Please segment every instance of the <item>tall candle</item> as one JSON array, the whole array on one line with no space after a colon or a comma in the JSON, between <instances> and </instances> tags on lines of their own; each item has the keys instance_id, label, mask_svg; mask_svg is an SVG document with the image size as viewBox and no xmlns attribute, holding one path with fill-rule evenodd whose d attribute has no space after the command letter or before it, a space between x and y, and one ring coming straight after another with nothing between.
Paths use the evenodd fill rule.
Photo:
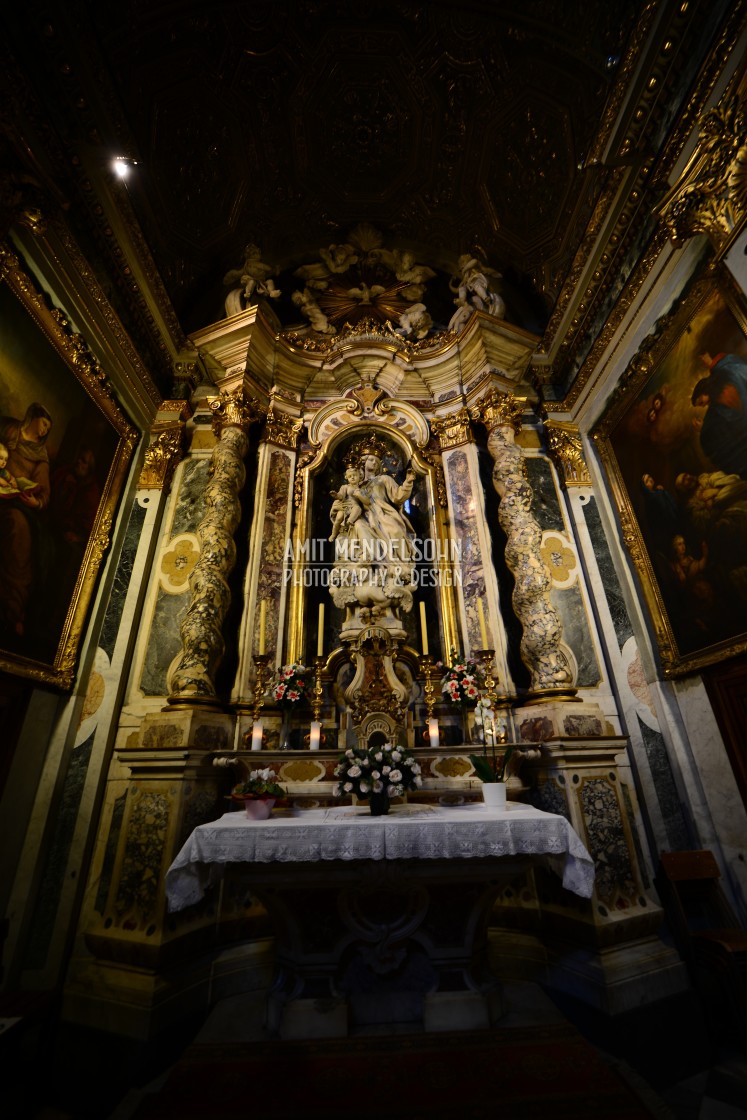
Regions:
<instances>
[{"instance_id":1,"label":"tall candle","mask_svg":"<svg viewBox=\"0 0 747 1120\"><path fill-rule=\"evenodd\" d=\"M317 654L320 658L323 654L324 620L325 607L323 602L319 604L318 623Z\"/></svg>"},{"instance_id":2,"label":"tall candle","mask_svg":"<svg viewBox=\"0 0 747 1120\"><path fill-rule=\"evenodd\" d=\"M259 630L258 651L259 655L265 655L266 651L266 616L267 602L263 599L260 604L260 619Z\"/></svg>"},{"instance_id":3,"label":"tall candle","mask_svg":"<svg viewBox=\"0 0 747 1120\"><path fill-rule=\"evenodd\" d=\"M421 638L422 644L422 652L424 656L427 656L429 652L427 631L426 612L425 603L421 599L420 606Z\"/></svg>"},{"instance_id":4,"label":"tall candle","mask_svg":"<svg viewBox=\"0 0 747 1120\"><path fill-rule=\"evenodd\" d=\"M489 649L487 632L482 598L478 597L477 601L480 632L482 646L481 648L485 650Z\"/></svg>"},{"instance_id":5,"label":"tall candle","mask_svg":"<svg viewBox=\"0 0 747 1120\"><path fill-rule=\"evenodd\" d=\"M312 751L318 751L320 746L321 728L321 723L318 721L312 721L310 725L310 732L309 749Z\"/></svg>"},{"instance_id":6,"label":"tall candle","mask_svg":"<svg viewBox=\"0 0 747 1120\"><path fill-rule=\"evenodd\" d=\"M438 720L435 718L429 718L428 723L429 741L431 749L437 749L439 746L439 733Z\"/></svg>"},{"instance_id":7,"label":"tall candle","mask_svg":"<svg viewBox=\"0 0 747 1120\"><path fill-rule=\"evenodd\" d=\"M254 722L252 730L251 749L253 751L259 751L262 749L263 731L262 721L260 720Z\"/></svg>"}]
</instances>

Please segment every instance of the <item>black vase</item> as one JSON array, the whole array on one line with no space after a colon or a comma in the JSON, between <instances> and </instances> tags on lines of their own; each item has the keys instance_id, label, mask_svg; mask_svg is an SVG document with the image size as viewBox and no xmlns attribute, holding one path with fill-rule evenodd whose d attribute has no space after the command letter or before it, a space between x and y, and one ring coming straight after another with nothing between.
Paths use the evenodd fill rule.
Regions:
<instances>
[{"instance_id":1,"label":"black vase","mask_svg":"<svg viewBox=\"0 0 747 1120\"><path fill-rule=\"evenodd\" d=\"M370 806L370 812L372 816L379 816L387 814L390 808L391 800L386 792L380 793L371 793L369 800Z\"/></svg>"}]
</instances>

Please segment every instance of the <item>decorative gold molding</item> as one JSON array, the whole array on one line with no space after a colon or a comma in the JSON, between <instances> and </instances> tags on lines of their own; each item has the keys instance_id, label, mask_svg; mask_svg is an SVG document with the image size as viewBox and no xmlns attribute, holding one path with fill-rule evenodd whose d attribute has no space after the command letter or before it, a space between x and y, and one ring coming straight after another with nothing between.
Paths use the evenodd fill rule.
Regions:
<instances>
[{"instance_id":1,"label":"decorative gold molding","mask_svg":"<svg viewBox=\"0 0 747 1120\"><path fill-rule=\"evenodd\" d=\"M469 411L464 407L456 412L443 417L436 417L431 420L431 430L438 440L442 452L454 447L473 442L473 435L471 427Z\"/></svg>"},{"instance_id":2,"label":"decorative gold molding","mask_svg":"<svg viewBox=\"0 0 747 1120\"><path fill-rule=\"evenodd\" d=\"M526 402L524 398L516 398L513 394L505 393L493 387L478 401L470 407L469 412L472 419L479 421L490 431L498 427L504 426L511 427L516 434L521 430L523 413Z\"/></svg>"},{"instance_id":3,"label":"decorative gold molding","mask_svg":"<svg viewBox=\"0 0 747 1120\"><path fill-rule=\"evenodd\" d=\"M711 239L718 253L723 253L743 224L747 213L747 102L744 89L730 95L704 115L700 122L697 146L678 181L657 209L674 247L680 247L691 237L703 232Z\"/></svg>"},{"instance_id":4,"label":"decorative gold molding","mask_svg":"<svg viewBox=\"0 0 747 1120\"><path fill-rule=\"evenodd\" d=\"M276 409L272 403L267 413L264 437L266 442L271 443L288 450L296 450L299 438L304 426L303 418L295 418L289 414Z\"/></svg>"},{"instance_id":5,"label":"decorative gold molding","mask_svg":"<svg viewBox=\"0 0 747 1120\"><path fill-rule=\"evenodd\" d=\"M423 457L433 470L434 486L438 504L443 509L448 508L448 501L447 490L442 458L440 453L434 449L422 451Z\"/></svg>"},{"instance_id":6,"label":"decorative gold molding","mask_svg":"<svg viewBox=\"0 0 747 1120\"><path fill-rule=\"evenodd\" d=\"M174 473L183 456L184 444L184 427L180 424L152 429L153 440L145 452L145 461L137 485L137 490L150 489L161 489L167 494L170 490Z\"/></svg>"},{"instance_id":7,"label":"decorative gold molding","mask_svg":"<svg viewBox=\"0 0 747 1120\"><path fill-rule=\"evenodd\" d=\"M581 437L578 428L574 425L557 421L546 421L545 426L549 451L558 468L566 487L577 486L587 486L592 483L583 453Z\"/></svg>"}]
</instances>

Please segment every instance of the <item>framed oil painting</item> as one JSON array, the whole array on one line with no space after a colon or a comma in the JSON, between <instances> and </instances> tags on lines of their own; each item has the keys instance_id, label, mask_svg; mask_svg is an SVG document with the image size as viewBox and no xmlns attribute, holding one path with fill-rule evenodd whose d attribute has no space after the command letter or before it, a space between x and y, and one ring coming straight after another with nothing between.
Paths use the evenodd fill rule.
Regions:
<instances>
[{"instance_id":1,"label":"framed oil painting","mask_svg":"<svg viewBox=\"0 0 747 1120\"><path fill-rule=\"evenodd\" d=\"M624 540L638 572L655 631L664 674L669 677L695 671L747 649L747 317L741 295L726 270L710 267L697 279L639 349L593 436L614 489Z\"/></svg>"},{"instance_id":2,"label":"framed oil painting","mask_svg":"<svg viewBox=\"0 0 747 1120\"><path fill-rule=\"evenodd\" d=\"M0 669L67 688L72 686L79 642L98 573L109 542L113 518L137 434L107 386L105 374L79 335L71 333L61 312L50 310L8 245L0 247Z\"/></svg>"}]
</instances>

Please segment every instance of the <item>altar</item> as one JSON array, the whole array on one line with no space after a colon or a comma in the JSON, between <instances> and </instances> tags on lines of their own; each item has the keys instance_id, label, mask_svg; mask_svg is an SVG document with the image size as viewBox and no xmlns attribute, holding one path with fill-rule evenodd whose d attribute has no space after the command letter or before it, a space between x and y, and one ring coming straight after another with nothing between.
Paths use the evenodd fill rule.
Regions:
<instances>
[{"instance_id":1,"label":"altar","mask_svg":"<svg viewBox=\"0 0 747 1120\"><path fill-rule=\"evenodd\" d=\"M491 908L498 892L532 862L543 862L560 876L564 887L584 899L592 896L594 862L566 818L513 802L500 812L478 803L458 806L413 804L393 807L388 817L372 817L366 805L295 811L277 811L269 821L257 822L236 811L195 829L168 870L165 887L171 912L196 903L227 874L240 877L268 909L276 934L276 972L267 1007L267 1029L284 1037L346 1035L351 1028L386 1022L409 1022L429 1030L488 1027L502 1014L501 989L487 964L487 933Z\"/></svg>"}]
</instances>

